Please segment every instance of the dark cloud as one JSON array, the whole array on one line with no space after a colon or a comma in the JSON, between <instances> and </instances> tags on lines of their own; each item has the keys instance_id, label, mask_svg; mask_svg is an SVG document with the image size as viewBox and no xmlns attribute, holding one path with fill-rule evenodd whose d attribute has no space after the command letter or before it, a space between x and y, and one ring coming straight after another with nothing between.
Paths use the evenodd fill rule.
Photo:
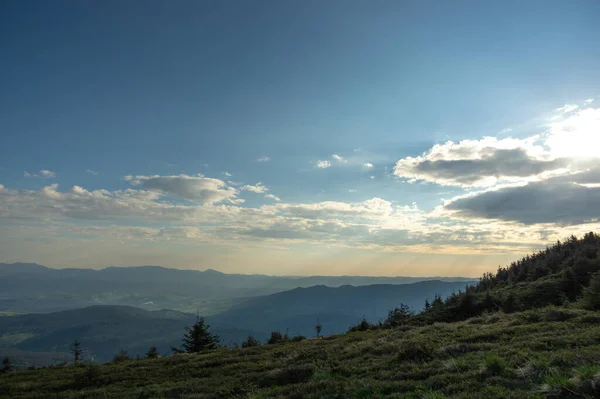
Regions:
<instances>
[{"instance_id":1,"label":"dark cloud","mask_svg":"<svg viewBox=\"0 0 600 399\"><path fill-rule=\"evenodd\" d=\"M571 181L567 181L567 177L556 178L545 181L532 183L518 187L511 187L483 193L469 197L457 199L447 204L445 208L452 211L456 211L458 216L467 217L476 217L518 222L526 224L547 223L554 223L562 225L576 225L600 219L600 188L597 184L598 171L594 171L578 175L569 176Z\"/></svg>"}]
</instances>

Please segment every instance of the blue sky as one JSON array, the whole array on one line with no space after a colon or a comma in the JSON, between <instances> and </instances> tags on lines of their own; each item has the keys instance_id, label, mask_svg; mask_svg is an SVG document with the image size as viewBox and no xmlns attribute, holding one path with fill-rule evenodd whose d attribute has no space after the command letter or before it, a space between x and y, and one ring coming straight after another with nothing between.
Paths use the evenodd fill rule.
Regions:
<instances>
[{"instance_id":1,"label":"blue sky","mask_svg":"<svg viewBox=\"0 0 600 399\"><path fill-rule=\"evenodd\" d=\"M494 3L477 1L342 1L323 2L235 1L126 2L72 1L4 1L0 7L0 233L0 261L34 261L55 266L101 267L116 264L158 264L177 267L278 274L400 274L477 275L560 236L596 228L597 159L589 144L598 144L600 91L599 2L511 1ZM574 197L562 203L545 204L546 215L530 215L541 207L535 196L567 192Z\"/></svg>"}]
</instances>

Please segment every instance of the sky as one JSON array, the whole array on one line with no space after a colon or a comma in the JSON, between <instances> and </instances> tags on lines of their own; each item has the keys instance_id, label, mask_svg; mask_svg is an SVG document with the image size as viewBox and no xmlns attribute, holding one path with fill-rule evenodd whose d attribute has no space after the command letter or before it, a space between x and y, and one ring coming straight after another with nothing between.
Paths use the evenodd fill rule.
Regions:
<instances>
[{"instance_id":1,"label":"sky","mask_svg":"<svg viewBox=\"0 0 600 399\"><path fill-rule=\"evenodd\" d=\"M573 2L549 0L488 2L476 1L266 1L7 1L0 2L0 262L35 262L53 267L103 268L108 266L151 265L202 270L210 268L229 273L290 275L477 276L566 237L600 229L600 2L591 0Z\"/></svg>"}]
</instances>

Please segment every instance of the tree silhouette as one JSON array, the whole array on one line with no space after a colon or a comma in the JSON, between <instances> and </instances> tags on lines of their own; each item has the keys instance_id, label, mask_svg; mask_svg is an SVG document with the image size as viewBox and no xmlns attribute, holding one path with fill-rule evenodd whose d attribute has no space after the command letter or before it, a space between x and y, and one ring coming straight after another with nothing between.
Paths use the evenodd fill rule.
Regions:
<instances>
[{"instance_id":1,"label":"tree silhouette","mask_svg":"<svg viewBox=\"0 0 600 399\"><path fill-rule=\"evenodd\" d=\"M318 320L317 323L315 326L316 336L319 337L322 331L322 325Z\"/></svg>"},{"instance_id":2,"label":"tree silhouette","mask_svg":"<svg viewBox=\"0 0 600 399\"><path fill-rule=\"evenodd\" d=\"M278 331L273 331L268 341L267 340L267 344L274 344L278 343L283 342L283 335Z\"/></svg>"},{"instance_id":3,"label":"tree silhouette","mask_svg":"<svg viewBox=\"0 0 600 399\"><path fill-rule=\"evenodd\" d=\"M81 347L81 342L77 340L76 340L71 344L70 351L70 352L73 356L73 362L76 364L83 360L83 350Z\"/></svg>"},{"instance_id":4,"label":"tree silhouette","mask_svg":"<svg viewBox=\"0 0 600 399\"><path fill-rule=\"evenodd\" d=\"M249 335L247 339L241 344L242 348L260 346L260 342L255 338L251 335Z\"/></svg>"},{"instance_id":5,"label":"tree silhouette","mask_svg":"<svg viewBox=\"0 0 600 399\"><path fill-rule=\"evenodd\" d=\"M121 362L130 359L130 358L127 353L124 349L121 349L113 358L113 362Z\"/></svg>"},{"instance_id":6,"label":"tree silhouette","mask_svg":"<svg viewBox=\"0 0 600 399\"><path fill-rule=\"evenodd\" d=\"M388 315L383 324L388 327L394 327L402 324L409 320L413 315L414 317L414 312L405 304L401 303L400 306L393 309L388 312Z\"/></svg>"},{"instance_id":7,"label":"tree silhouette","mask_svg":"<svg viewBox=\"0 0 600 399\"><path fill-rule=\"evenodd\" d=\"M154 359L159 357L160 356L158 352L156 347L152 346L154 347L150 347L145 356L148 359Z\"/></svg>"},{"instance_id":8,"label":"tree silhouette","mask_svg":"<svg viewBox=\"0 0 600 399\"><path fill-rule=\"evenodd\" d=\"M14 368L10 359L8 356L7 356L3 358L2 364L2 368L0 368L0 372L2 372L3 373L12 371Z\"/></svg>"},{"instance_id":9,"label":"tree silhouette","mask_svg":"<svg viewBox=\"0 0 600 399\"><path fill-rule=\"evenodd\" d=\"M208 330L210 326L205 323L205 319L201 316L197 316L196 322L190 327L185 327L186 332L182 341L181 350L172 347L173 352L178 353L186 352L187 353L195 353L218 348L220 342L220 338L218 335L212 334Z\"/></svg>"},{"instance_id":10,"label":"tree silhouette","mask_svg":"<svg viewBox=\"0 0 600 399\"><path fill-rule=\"evenodd\" d=\"M595 310L600 310L600 272L593 274L589 286L585 289L583 299L583 305L586 309Z\"/></svg>"}]
</instances>

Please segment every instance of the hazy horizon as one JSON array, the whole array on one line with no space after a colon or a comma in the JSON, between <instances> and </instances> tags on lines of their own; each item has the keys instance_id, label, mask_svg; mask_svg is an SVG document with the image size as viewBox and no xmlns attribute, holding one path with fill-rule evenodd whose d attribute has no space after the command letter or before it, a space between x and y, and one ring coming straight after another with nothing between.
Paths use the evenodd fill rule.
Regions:
<instances>
[{"instance_id":1,"label":"hazy horizon","mask_svg":"<svg viewBox=\"0 0 600 399\"><path fill-rule=\"evenodd\" d=\"M31 262L53 267L103 268L113 265L157 265L185 269L212 269L227 273L297 276L405 276L476 277L569 236L600 231L600 24L600 2L510 1L495 4L473 0L457 2L399 1L212 2L183 0L176 2L3 1L0 7L0 149L0 263Z\"/></svg>"}]
</instances>

